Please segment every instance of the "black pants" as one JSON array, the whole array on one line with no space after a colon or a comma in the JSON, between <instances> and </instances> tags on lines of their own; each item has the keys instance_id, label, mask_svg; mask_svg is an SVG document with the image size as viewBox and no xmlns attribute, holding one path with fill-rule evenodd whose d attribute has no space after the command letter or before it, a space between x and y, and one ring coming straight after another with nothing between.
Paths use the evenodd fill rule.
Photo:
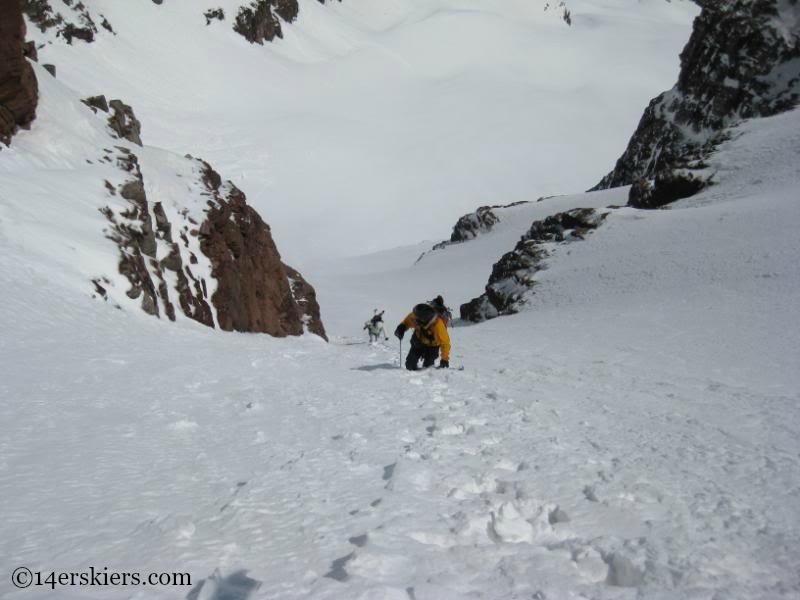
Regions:
<instances>
[{"instance_id":1,"label":"black pants","mask_svg":"<svg viewBox=\"0 0 800 600\"><path fill-rule=\"evenodd\" d=\"M432 366L439 354L439 346L425 346L417 337L415 333L411 338L411 348L406 358L405 365L408 370L415 370L419 369L419 360L422 359L422 367L425 368Z\"/></svg>"}]
</instances>

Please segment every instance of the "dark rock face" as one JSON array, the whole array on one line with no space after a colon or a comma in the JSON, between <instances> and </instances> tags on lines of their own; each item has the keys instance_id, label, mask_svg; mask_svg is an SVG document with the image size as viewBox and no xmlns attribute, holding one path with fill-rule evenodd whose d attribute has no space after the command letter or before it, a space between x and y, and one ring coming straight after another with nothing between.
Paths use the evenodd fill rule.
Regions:
<instances>
[{"instance_id":1,"label":"dark rock face","mask_svg":"<svg viewBox=\"0 0 800 600\"><path fill-rule=\"evenodd\" d=\"M216 9L209 9L205 11L204 16L206 20L206 25L210 25L213 20L217 20L221 21L225 19L224 11L221 7Z\"/></svg>"},{"instance_id":2,"label":"dark rock face","mask_svg":"<svg viewBox=\"0 0 800 600\"><path fill-rule=\"evenodd\" d=\"M274 11L286 22L293 22L297 17L299 10L297 0L273 0Z\"/></svg>"},{"instance_id":3,"label":"dark rock face","mask_svg":"<svg viewBox=\"0 0 800 600\"><path fill-rule=\"evenodd\" d=\"M659 208L678 200L692 196L706 187L709 183L705 179L697 177L688 171L662 171L657 173L654 180L641 179L634 183L629 193L628 205L635 208L648 209Z\"/></svg>"},{"instance_id":4,"label":"dark rock face","mask_svg":"<svg viewBox=\"0 0 800 600\"><path fill-rule=\"evenodd\" d=\"M7 144L18 127L25 127L34 120L38 97L38 84L32 68L24 56L29 49L25 42L26 29L22 14L21 2L17 0L0 0L0 142Z\"/></svg>"},{"instance_id":5,"label":"dark rock face","mask_svg":"<svg viewBox=\"0 0 800 600\"><path fill-rule=\"evenodd\" d=\"M262 44L283 36L280 19L288 23L292 22L298 17L299 9L297 0L252 0L248 6L241 6L236 17L233 29L252 43ZM211 22L208 12L206 14L207 24ZM318 0L322 5L326 0Z\"/></svg>"},{"instance_id":6,"label":"dark rock face","mask_svg":"<svg viewBox=\"0 0 800 600\"><path fill-rule=\"evenodd\" d=\"M676 86L651 101L625 151L613 170L593 189L602 189L631 184L641 179L656 180L655 187L660 188L659 179L665 182L676 178L669 171L702 168L702 160L718 142L724 129L742 119L770 115L793 108L800 97L800 6L796 0L698 0L703 10L695 21L691 38L681 54L681 70ZM668 195L665 188L662 199Z\"/></svg>"},{"instance_id":7,"label":"dark rock face","mask_svg":"<svg viewBox=\"0 0 800 600\"><path fill-rule=\"evenodd\" d=\"M90 43L94 41L94 36L97 30L92 21L91 26L79 27L71 23L64 26L58 33L66 40L68 44L72 44L74 39L79 39L85 42Z\"/></svg>"},{"instance_id":8,"label":"dark rock face","mask_svg":"<svg viewBox=\"0 0 800 600\"><path fill-rule=\"evenodd\" d=\"M455 243L469 240L475 238L479 233L491 231L492 227L500 220L498 218L489 206L479 207L475 212L460 217L453 229L450 240L451 243Z\"/></svg>"},{"instance_id":9,"label":"dark rock face","mask_svg":"<svg viewBox=\"0 0 800 600\"><path fill-rule=\"evenodd\" d=\"M118 138L127 140L142 147L141 132L141 124L135 115L132 108L118 99L107 101L104 95L85 98L82 102L91 108L95 113L99 110L105 113L110 113L107 120L110 128Z\"/></svg>"},{"instance_id":10,"label":"dark rock face","mask_svg":"<svg viewBox=\"0 0 800 600\"><path fill-rule=\"evenodd\" d=\"M505 205L496 205L479 207L475 212L469 213L459 218L453 229L450 239L437 243L428 251L420 255L416 262L420 261L430 252L442 249L454 244L465 242L473 239L484 233L490 232L495 224L499 222L500 218L496 214L493 209L507 208L526 203L526 200Z\"/></svg>"},{"instance_id":11,"label":"dark rock face","mask_svg":"<svg viewBox=\"0 0 800 600\"><path fill-rule=\"evenodd\" d=\"M443 241L436 244L432 247L430 251L425 252L418 258L416 262L420 261L430 252L442 249L454 244L465 242L475 238L482 233L489 232L499 219L491 208L501 208L498 206L485 206L478 208L475 212L466 214L459 218L453 229L450 240Z\"/></svg>"},{"instance_id":12,"label":"dark rock face","mask_svg":"<svg viewBox=\"0 0 800 600\"><path fill-rule=\"evenodd\" d=\"M543 220L534 222L512 251L507 253L494 265L487 285L483 294L460 306L460 315L462 319L474 322L480 322L503 315L516 313L524 302L524 296L535 284L533 277L535 273L545 268L544 261L549 255L549 251L543 245L547 243L583 240L588 232L598 227L605 219L609 213L600 213L588 208L579 208L550 216Z\"/></svg>"},{"instance_id":13,"label":"dark rock face","mask_svg":"<svg viewBox=\"0 0 800 600\"><path fill-rule=\"evenodd\" d=\"M104 95L99 95L97 96L93 96L82 100L82 102L91 108L96 113L98 109L108 114L109 110L109 106L107 101Z\"/></svg>"},{"instance_id":14,"label":"dark rock face","mask_svg":"<svg viewBox=\"0 0 800 600\"><path fill-rule=\"evenodd\" d=\"M140 146L142 145L141 135L141 125L130 106L117 99L109 101L109 107L112 112L108 119L109 125L114 132L121 138L126 139Z\"/></svg>"},{"instance_id":15,"label":"dark rock face","mask_svg":"<svg viewBox=\"0 0 800 600\"><path fill-rule=\"evenodd\" d=\"M288 268L282 263L268 226L253 208L247 205L245 195L229 182L222 184L220 176L205 163L203 179L211 197L207 218L200 228L200 239L202 252L211 260L213 277L217 280L217 289L212 298L216 310L220 328L227 331L260 332L280 337L303 334L304 327L326 339L313 289L295 269Z\"/></svg>"},{"instance_id":16,"label":"dark rock face","mask_svg":"<svg viewBox=\"0 0 800 600\"><path fill-rule=\"evenodd\" d=\"M276 0L256 0L246 7L241 7L235 19L234 30L252 43L262 44L266 41L272 41L275 37L283 38L280 22L275 13L279 14ZM287 12L287 3L294 3L293 13L295 17L298 9L295 0L281 0L283 14Z\"/></svg>"}]
</instances>

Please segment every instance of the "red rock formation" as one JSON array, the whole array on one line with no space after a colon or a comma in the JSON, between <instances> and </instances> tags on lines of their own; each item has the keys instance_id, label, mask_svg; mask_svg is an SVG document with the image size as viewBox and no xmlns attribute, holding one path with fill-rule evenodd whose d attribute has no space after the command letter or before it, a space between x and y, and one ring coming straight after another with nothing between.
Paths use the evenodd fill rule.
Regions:
<instances>
[{"instance_id":1,"label":"red rock formation","mask_svg":"<svg viewBox=\"0 0 800 600\"><path fill-rule=\"evenodd\" d=\"M25 25L22 15L22 0L0 0L0 141L8 144L17 127L29 125L34 120L38 96L38 84L31 66L24 57L25 48Z\"/></svg>"},{"instance_id":2,"label":"red rock formation","mask_svg":"<svg viewBox=\"0 0 800 600\"><path fill-rule=\"evenodd\" d=\"M186 156L192 163L192 180L187 180L193 208L181 207L181 197L148 197L145 178L136 155L126 147L116 146L114 150L106 150L105 162L113 162L127 174L123 183L115 186L106 180L106 188L115 201L100 209L110 225L103 232L119 249L118 271L129 284L125 294L149 314L174 320L180 313L207 326L229 331L264 333L279 337L303 334L306 330L327 339L313 287L305 281L300 273L283 263L271 235L270 228L247 202L245 195L230 182L225 182L206 162ZM105 300L112 300L109 287L114 285L108 277L99 276L92 280L95 293ZM102 116L109 107L103 96L83 100ZM197 192L206 197L205 206L197 206Z\"/></svg>"},{"instance_id":3,"label":"red rock formation","mask_svg":"<svg viewBox=\"0 0 800 600\"><path fill-rule=\"evenodd\" d=\"M206 163L203 178L207 188L214 198L207 213L207 218L200 228L201 249L212 263L212 276L217 280L217 289L212 298L220 328L227 331L260 332L276 336L299 335L304 332L304 327L326 339L313 288L293 269L284 265L272 238L269 227L255 210L247 204L245 195L228 181L223 185L220 176Z\"/></svg>"}]
</instances>

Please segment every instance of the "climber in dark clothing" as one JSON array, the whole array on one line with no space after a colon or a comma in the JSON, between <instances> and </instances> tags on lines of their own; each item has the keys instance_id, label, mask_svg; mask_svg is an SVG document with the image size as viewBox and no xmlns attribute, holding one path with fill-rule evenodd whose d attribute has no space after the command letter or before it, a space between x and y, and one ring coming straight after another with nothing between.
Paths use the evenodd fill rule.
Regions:
<instances>
[{"instance_id":1,"label":"climber in dark clothing","mask_svg":"<svg viewBox=\"0 0 800 600\"><path fill-rule=\"evenodd\" d=\"M419 361L422 360L422 368L432 367L441 350L441 357L438 368L449 368L450 339L448 334L446 321L435 307L429 304L417 304L408 316L399 324L394 333L401 341L407 329L414 329L411 339L411 347L405 361L406 368L410 370L417 370L419 366Z\"/></svg>"}]
</instances>

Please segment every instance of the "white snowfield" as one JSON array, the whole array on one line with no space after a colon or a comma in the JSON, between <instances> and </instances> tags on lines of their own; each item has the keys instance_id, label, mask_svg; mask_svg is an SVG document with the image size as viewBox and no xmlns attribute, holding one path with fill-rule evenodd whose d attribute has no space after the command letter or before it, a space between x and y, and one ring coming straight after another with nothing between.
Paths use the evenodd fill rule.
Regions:
<instances>
[{"instance_id":1,"label":"white snowfield","mask_svg":"<svg viewBox=\"0 0 800 600\"><path fill-rule=\"evenodd\" d=\"M14 589L5 575L21 565L37 571L187 572L196 586L207 576L197 598L300 598L794 598L800 590L800 410L798 403L798 205L796 201L798 112L744 124L713 160L720 184L666 211L616 210L586 241L557 246L527 311L477 326L452 328L454 369L411 373L398 368L396 345L348 345L369 312L368 305L334 300L337 277L319 282L332 333L341 335L328 345L313 336L288 340L213 332L184 320L174 325L90 299L23 263L24 249L5 247L1 257L3 280L0 479L4 515L0 537L4 598L179 598L189 587ZM509 235L499 232L439 252L441 287L426 276L424 262L383 274L365 266L363 288L374 282L373 299L390 307L389 329L412 303L441 290L452 304L468 299L467 284L449 280L447 262L463 267L460 255L483 240L486 254L506 251ZM518 208L520 229L545 202L556 208L592 204L596 194L532 203L527 216ZM482 263L468 276L476 292L488 273ZM404 289L384 298L384 282L402 280ZM15 215L3 215L4 237Z\"/></svg>"},{"instance_id":2,"label":"white snowfield","mask_svg":"<svg viewBox=\"0 0 800 600\"><path fill-rule=\"evenodd\" d=\"M800 596L800 365L799 111L744 123L708 162L718 184L663 211L604 208L626 203L627 189L534 200L545 191L495 188L497 198L468 194L466 207L441 187L448 214L435 222L443 237L459 215L482 204L528 199L530 203L498 211L501 221L492 232L416 259L433 241L345 260L310 254L304 274L316 286L331 344L311 335L289 339L215 332L184 318L173 324L147 316L136 308L91 299L90 274L115 267L117 249L102 237L103 178L121 177L118 170L84 162L112 141L77 98L101 91L136 104L149 93L133 79L128 90L69 88L57 80L43 83L39 120L0 154L0 598L68 600L452 599L792 599ZM441 293L453 308L481 293L494 263L538 219L578 206L608 210L606 222L582 241L555 245L523 312L474 326L453 326L451 370L406 371L400 368L397 339L369 346L361 326L375 307L385 308L389 334L414 304ZM200 124L187 114L173 145L167 144L167 127L182 111L158 114L155 94L141 103L144 141L211 159L224 177L251 172L241 151L230 144L243 130L215 132L216 154L197 146ZM13 586L11 574L20 567L48 573L189 573L192 586ZM269 56L312 49L310 26L339 18L328 33L343 41L343 25L369 4L356 0L322 6L307 0L301 20ZM656 18L689 7L653 2L570 2L576 29L581 7L598 6L590 22L599 32L614 7L644 14L643 44ZM120 35L100 42L110 63L125 72L122 29L141 11L188 10L188 2L142 3L125 22L118 3L97 0ZM417 27L439 28L437 18L469 18L464 12L411 13L430 2L387 1L381 29L401 35L414 14ZM170 194L166 170L185 167L177 156L149 147L141 151L162 194ZM346 161L356 139L322 101L317 105L341 149L318 160ZM370 216L391 247L398 214L376 200ZM308 205L292 197L309 218L308 230L285 205L284 236L318 234ZM358 195L392 178L371 168L348 182ZM80 63L58 65L67 85L90 81ZM276 147L270 175L303 171ZM620 149L604 148L605 157L576 167L602 175ZM421 190L442 172L401 160L408 173L422 168ZM362 66L332 61L357 81ZM253 200L265 188L249 179L242 186ZM258 205L280 239L270 204ZM310 105L297 119L311 136ZM341 236L352 240L358 226L342 222ZM51 50L77 56L90 50L77 46ZM402 244L426 237L407 227ZM298 77L295 62L286 62L286 79ZM643 97L626 130L628 135L647 99ZM315 181L308 175L292 182L310 189ZM515 174L527 164L511 151ZM528 3L508 2L510 16ZM219 29L219 44L234 43ZM366 50L358 60L378 60Z\"/></svg>"}]
</instances>

